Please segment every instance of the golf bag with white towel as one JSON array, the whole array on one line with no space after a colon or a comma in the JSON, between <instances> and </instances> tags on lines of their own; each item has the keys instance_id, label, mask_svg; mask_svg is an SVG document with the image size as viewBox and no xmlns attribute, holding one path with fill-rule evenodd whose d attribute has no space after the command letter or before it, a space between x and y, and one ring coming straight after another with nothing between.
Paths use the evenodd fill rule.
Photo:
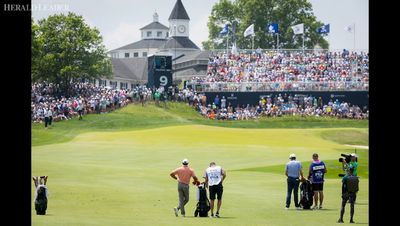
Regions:
<instances>
[{"instance_id":1,"label":"golf bag with white towel","mask_svg":"<svg viewBox=\"0 0 400 226\"><path fill-rule=\"evenodd\" d=\"M197 217L197 216L202 217L208 217L208 213L210 209L210 203L207 197L207 190L204 183L202 183L198 185L197 196L198 204L197 202L195 213L194 211L194 216Z\"/></svg>"},{"instance_id":2,"label":"golf bag with white towel","mask_svg":"<svg viewBox=\"0 0 400 226\"><path fill-rule=\"evenodd\" d=\"M33 182L34 180L36 190L35 191L35 196L34 200L36 213L38 215L44 215L46 214L48 199L48 195L49 195L47 186L46 185L48 177L49 176L43 176L37 177L33 176Z\"/></svg>"}]
</instances>

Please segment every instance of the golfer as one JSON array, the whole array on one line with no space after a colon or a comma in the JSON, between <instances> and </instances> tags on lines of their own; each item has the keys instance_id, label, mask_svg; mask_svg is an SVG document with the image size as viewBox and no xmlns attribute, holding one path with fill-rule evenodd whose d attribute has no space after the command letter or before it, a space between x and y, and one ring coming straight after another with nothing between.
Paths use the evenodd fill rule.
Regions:
<instances>
[{"instance_id":1,"label":"golfer","mask_svg":"<svg viewBox=\"0 0 400 226\"><path fill-rule=\"evenodd\" d=\"M194 182L198 183L198 179L195 174L194 170L189 167L188 166L189 162L188 159L183 159L182 162L182 166L177 168L170 173L170 176L178 181L178 185L179 203L177 207L174 207L174 212L176 217L178 217L178 212L180 209L182 217L185 217L185 210L184 206L188 203L189 199L189 188L190 178L193 177L194 181Z\"/></svg>"},{"instance_id":2,"label":"golfer","mask_svg":"<svg viewBox=\"0 0 400 226\"><path fill-rule=\"evenodd\" d=\"M298 200L298 190L300 181L299 178L301 175L301 180L305 180L303 175L301 162L296 160L296 155L291 153L289 157L290 161L286 164L285 169L285 174L287 177L287 190L286 205L285 209L289 209L291 201L291 195L293 190L294 196L294 202L296 209L300 209L299 203Z\"/></svg>"}]
</instances>

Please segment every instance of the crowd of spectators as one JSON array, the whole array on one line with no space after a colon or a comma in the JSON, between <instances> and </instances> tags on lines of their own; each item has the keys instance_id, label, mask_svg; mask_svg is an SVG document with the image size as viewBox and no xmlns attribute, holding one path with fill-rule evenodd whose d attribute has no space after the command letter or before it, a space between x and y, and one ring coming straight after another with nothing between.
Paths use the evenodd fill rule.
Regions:
<instances>
[{"instance_id":1,"label":"crowd of spectators","mask_svg":"<svg viewBox=\"0 0 400 226\"><path fill-rule=\"evenodd\" d=\"M70 92L74 94L69 97L59 95L60 91L60 87L54 84L40 83L35 83L32 85L31 96L31 118L33 122L44 122L45 116L47 115L51 116L52 121L68 120L74 117L79 116L82 120L82 115L92 113L105 113L124 106L132 100L127 90L118 90L102 87L97 87L90 83L76 83L72 85Z\"/></svg>"},{"instance_id":2,"label":"crowd of spectators","mask_svg":"<svg viewBox=\"0 0 400 226\"><path fill-rule=\"evenodd\" d=\"M211 103L207 104L205 95L196 93L194 96L193 107L202 115L207 118L221 120L243 120L254 119L262 117L279 117L284 115L299 116L329 117L353 119L369 119L369 111L367 106L362 107L346 102L340 102L338 99L334 100L331 99L328 103L323 103L322 97L314 97L310 95L283 95L279 94L275 96L266 96L261 98L257 104L253 105L239 105L233 106L228 102L224 96L221 98L217 95Z\"/></svg>"},{"instance_id":3,"label":"crowd of spectators","mask_svg":"<svg viewBox=\"0 0 400 226\"><path fill-rule=\"evenodd\" d=\"M325 115L341 118L352 118L361 119L368 118L368 110L345 102L331 101L324 103L315 97L309 96L285 96L265 97L253 105L239 106L233 106L223 98L207 102L207 97L199 92L197 84L202 86L201 91L247 91L320 90L368 90L369 74L369 57L367 53L361 52L360 53L344 50L340 52L288 52L284 51L276 52L266 52L258 51L252 54L242 53L235 55L223 53L217 53L210 57L208 65L207 75L203 77L194 77L188 83L192 88L179 89L175 87L152 89L142 85L138 85L132 89L114 89L110 87L96 86L91 83L73 83L69 90L70 96L61 95L62 91L58 84L46 83L32 83L31 100L31 117L33 122L43 122L46 118L50 118L49 125L54 121L67 120L77 116L81 119L83 115L91 113L106 113L136 101L144 106L149 101L153 100L159 106L160 102L173 101L187 102L203 115L211 119L219 119L236 120L256 118L264 116L298 115L307 116L321 116Z\"/></svg>"},{"instance_id":4,"label":"crowd of spectators","mask_svg":"<svg viewBox=\"0 0 400 226\"><path fill-rule=\"evenodd\" d=\"M360 53L344 50L341 52L298 52L290 51L252 53L254 54L241 53L237 55L222 53L215 53L210 59L208 64L207 75L203 77L193 77L188 84L198 84L203 86L203 91L248 91L263 90L267 91L300 90L368 90L369 74L369 57L368 53L360 52Z\"/></svg>"},{"instance_id":5,"label":"crowd of spectators","mask_svg":"<svg viewBox=\"0 0 400 226\"><path fill-rule=\"evenodd\" d=\"M160 102L163 102L165 107L167 101L172 101L185 102L191 106L203 116L210 119L225 120L245 120L263 117L279 117L285 115L313 116L317 117L324 116L353 119L368 119L369 112L367 107L359 107L346 102L341 102L337 99L331 100L327 103L323 103L322 99L308 95L285 95L267 96L260 98L259 102L252 105L239 105L233 106L224 96L220 97L218 95L212 100L207 100L207 96L203 93L198 93L191 89L177 89L176 87L172 89L152 89L137 85L133 90L118 89L118 90L107 87L97 87L89 83L78 83L73 86L72 85L75 95L67 98L63 96L58 97L54 95L58 87L53 84L42 84L36 83L32 85L31 116L33 122L45 122L45 126L50 125L52 121L55 122L63 120L68 120L75 116L82 120L82 115L93 113L100 114L109 112L127 105L128 103L135 102L144 105L149 101L153 101L156 105L160 106Z\"/></svg>"}]
</instances>

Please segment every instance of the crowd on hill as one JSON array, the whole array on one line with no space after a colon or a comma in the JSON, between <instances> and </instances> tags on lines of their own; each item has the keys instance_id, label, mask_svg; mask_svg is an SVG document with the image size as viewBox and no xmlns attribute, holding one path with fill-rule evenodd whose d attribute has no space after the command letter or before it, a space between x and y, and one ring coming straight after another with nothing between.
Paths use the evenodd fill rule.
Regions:
<instances>
[{"instance_id":1,"label":"crowd on hill","mask_svg":"<svg viewBox=\"0 0 400 226\"><path fill-rule=\"evenodd\" d=\"M242 53L237 55L222 53L216 53L209 59L207 74L205 77L194 77L188 82L191 84L206 84L210 90L222 90L241 91L239 84L245 84L246 91L257 90L279 91L286 90L367 90L369 79L369 54L362 52L358 53L344 50L341 52L287 52L283 51L279 52L267 52L250 54Z\"/></svg>"},{"instance_id":2,"label":"crowd on hill","mask_svg":"<svg viewBox=\"0 0 400 226\"><path fill-rule=\"evenodd\" d=\"M31 96L31 118L33 122L40 122L44 121L46 115L52 116L52 121L68 120L79 115L78 111L83 113L81 114L96 113L105 113L124 106L130 101L127 90L115 90L103 87L97 87L90 83L76 83L72 85L70 92L74 94L69 97L59 95L60 91L60 87L54 84L40 83L35 83L32 85Z\"/></svg>"},{"instance_id":3,"label":"crowd on hill","mask_svg":"<svg viewBox=\"0 0 400 226\"><path fill-rule=\"evenodd\" d=\"M277 117L285 115L316 116L314 117L325 116L354 119L368 119L369 112L366 106L361 107L337 100L331 100L327 103L323 103L322 99L308 95L285 95L267 96L260 98L258 103L234 106L224 97L216 96L214 100L207 100L207 96L203 93L198 93L191 89L180 89L176 88L170 89L150 89L143 85L136 86L133 90L127 89L114 89L103 87L97 87L90 83L77 83L72 86L72 91L73 95L69 97L61 96L57 96L59 87L53 84L37 83L32 84L31 101L31 118L33 122L45 122L46 115L51 117L52 121L70 120L73 116L82 119L82 115L93 113L99 114L106 113L125 106L132 102L144 105L149 101L154 101L156 105L160 106L160 102L164 102L164 107L167 101L172 101L185 102L191 106L202 115L210 119L225 120L245 120L263 117Z\"/></svg>"}]
</instances>

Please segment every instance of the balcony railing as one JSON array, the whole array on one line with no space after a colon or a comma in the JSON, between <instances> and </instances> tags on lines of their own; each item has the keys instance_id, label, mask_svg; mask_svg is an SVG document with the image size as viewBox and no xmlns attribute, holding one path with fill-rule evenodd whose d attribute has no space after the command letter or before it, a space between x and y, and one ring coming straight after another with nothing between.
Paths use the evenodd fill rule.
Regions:
<instances>
[{"instance_id":1,"label":"balcony railing","mask_svg":"<svg viewBox=\"0 0 400 226\"><path fill-rule=\"evenodd\" d=\"M243 82L239 83L229 82L194 82L188 81L186 84L187 87L190 86L198 92L245 92L268 91L369 91L369 83L365 81L339 81L316 82L312 81L302 82Z\"/></svg>"}]
</instances>

